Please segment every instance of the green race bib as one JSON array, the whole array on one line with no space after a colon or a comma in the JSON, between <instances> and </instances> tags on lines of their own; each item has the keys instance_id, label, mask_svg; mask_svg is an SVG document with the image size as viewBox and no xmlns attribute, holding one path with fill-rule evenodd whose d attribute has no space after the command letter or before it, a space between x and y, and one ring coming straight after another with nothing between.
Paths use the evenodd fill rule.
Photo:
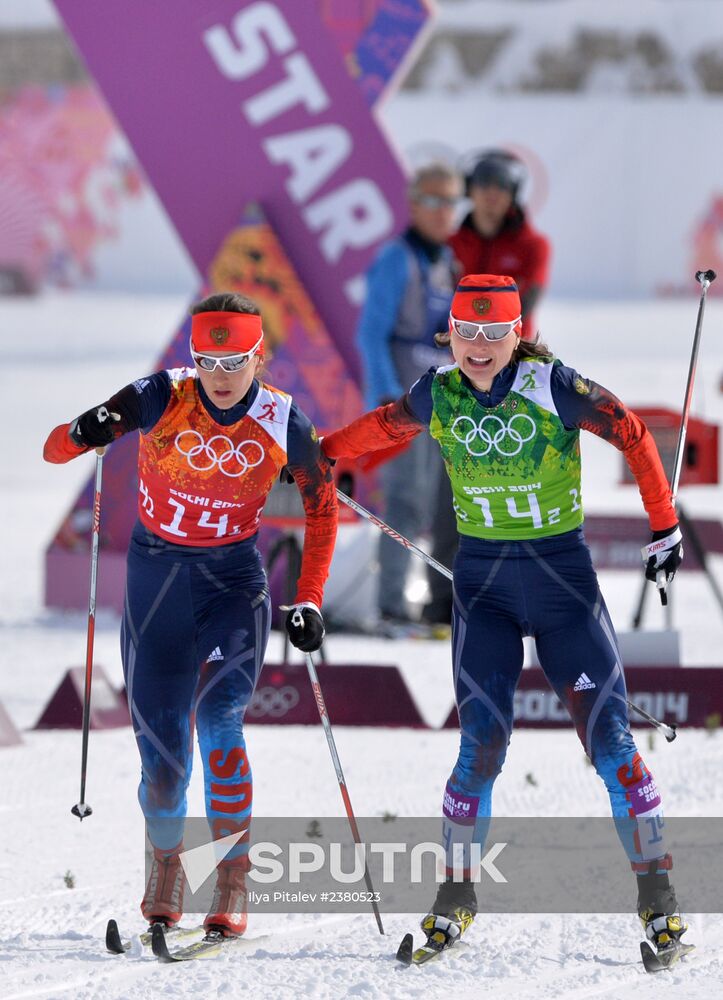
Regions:
<instances>
[{"instance_id":1,"label":"green race bib","mask_svg":"<svg viewBox=\"0 0 723 1000\"><path fill-rule=\"evenodd\" d=\"M487 539L531 539L559 534L575 529L584 521L580 495L581 468L578 430L566 430L556 411L550 387L554 358L520 361L512 389L498 406L485 408L466 386L457 365L438 370L432 385L433 410L429 431L439 443L452 486L459 533Z\"/></svg>"}]
</instances>

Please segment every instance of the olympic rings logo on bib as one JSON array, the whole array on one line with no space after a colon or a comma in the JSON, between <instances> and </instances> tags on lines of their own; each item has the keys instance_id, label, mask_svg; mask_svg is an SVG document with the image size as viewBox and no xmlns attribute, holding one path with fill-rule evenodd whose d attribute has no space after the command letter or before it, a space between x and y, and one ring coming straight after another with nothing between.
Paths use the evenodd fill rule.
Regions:
<instances>
[{"instance_id":1,"label":"olympic rings logo on bib","mask_svg":"<svg viewBox=\"0 0 723 1000\"><path fill-rule=\"evenodd\" d=\"M528 414L517 414L512 416L506 424L501 418L495 415L487 415L477 423L473 418L463 415L457 417L451 427L451 433L457 440L466 446L468 453L476 457L485 457L493 448L499 454L505 457L512 457L520 453L524 444L533 439L536 432L536 424ZM477 438L480 443L475 451L473 444Z\"/></svg>"},{"instance_id":2,"label":"olympic rings logo on bib","mask_svg":"<svg viewBox=\"0 0 723 1000\"><path fill-rule=\"evenodd\" d=\"M195 430L187 429L176 435L175 447L186 459L190 467L197 471L207 472L217 467L222 474L230 478L238 478L262 463L266 454L262 445L255 440L247 439L236 445L225 435L215 435L206 442L201 434Z\"/></svg>"}]
</instances>

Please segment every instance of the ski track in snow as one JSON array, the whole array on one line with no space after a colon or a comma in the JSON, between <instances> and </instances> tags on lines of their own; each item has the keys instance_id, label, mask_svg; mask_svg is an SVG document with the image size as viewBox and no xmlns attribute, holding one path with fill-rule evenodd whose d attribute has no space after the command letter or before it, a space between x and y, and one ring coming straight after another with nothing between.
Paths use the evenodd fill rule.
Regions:
<instances>
[{"instance_id":1,"label":"ski track in snow","mask_svg":"<svg viewBox=\"0 0 723 1000\"><path fill-rule=\"evenodd\" d=\"M2 955L12 966L3 979L4 1000L38 997L74 997L78 1000L108 1000L129 997L151 1000L159 995L292 998L393 997L403 1000L416 997L471 997L513 996L519 1000L562 997L573 1000L589 997L659 997L662 979L646 976L636 955L632 917L607 917L622 927L605 934L589 918L514 916L495 918L491 929L475 926L458 949L423 969L403 969L394 961L393 950L410 923L399 916L385 919L386 939L381 939L367 916L341 918L335 927L321 919L317 932L307 916L304 928L287 930L288 921L277 918L273 935L256 944L249 940L235 953L233 949L212 960L166 966L145 955L139 958L105 955L98 937L88 933L73 935L23 934L9 940ZM696 939L702 953L663 978L664 989L673 991L677 1000L715 996L714 984L721 978L720 922L716 928L697 929Z\"/></svg>"},{"instance_id":2,"label":"ski track in snow","mask_svg":"<svg viewBox=\"0 0 723 1000\"><path fill-rule=\"evenodd\" d=\"M80 825L68 811L75 799L79 745L78 733L28 733L25 747L4 750L4 800L19 807L5 815L0 874L0 952L3 998L76 996L79 1000L109 1000L113 997L151 998L159 995L281 997L434 997L513 996L517 999L652 996L654 987L638 960L639 926L634 915L480 915L459 950L422 969L398 968L392 956L402 935L410 929L421 942L417 915L383 915L387 937L379 937L371 914L330 916L253 914L248 934L272 936L203 963L162 966L146 954L139 958L105 955L103 937L107 917L115 915L123 933L136 933L143 927L137 906L143 890L143 827L135 799L137 765L130 731L93 732L87 797L96 811ZM357 815L376 815L393 807L401 814L436 813L441 790L455 754L456 733L383 732L338 727L336 735ZM517 731L496 789L495 804L498 815L606 815L607 799L572 733ZM342 808L322 732L316 727L254 727L247 733L255 780L257 815L339 815ZM723 814L723 790L713 780L721 739L696 731L684 731L675 746L659 741L645 756L657 777L671 815ZM723 979L722 917L691 917L690 936L700 950L678 971L665 975L666 989L675 985L677 1000L703 996L702 985ZM685 781L692 761L702 767L700 788L714 789L712 799ZM199 770L195 771L190 791L189 810L198 810L203 802ZM291 778L301 767L310 780L299 789ZM76 889L65 889L62 876L69 869L76 877ZM531 769L538 784L532 788L524 778Z\"/></svg>"},{"instance_id":3,"label":"ski track in snow","mask_svg":"<svg viewBox=\"0 0 723 1000\"><path fill-rule=\"evenodd\" d=\"M411 930L419 944L418 915L383 915L387 936L379 937L372 915L252 914L245 945L204 962L162 966L147 953L110 957L104 950L105 921L114 915L124 935L143 929L138 906L143 889L143 825L136 798L139 769L130 729L91 734L87 797L95 813L81 824L69 812L77 797L80 738L77 732L24 732L24 746L0 750L0 999L153 1000L160 996L237 998L461 998L476 997L646 1000L668 990L679 1000L714 997L723 980L723 917L688 915L697 952L669 974L646 976L639 959L640 928L632 910L622 915L480 915L458 949L423 969L397 967L393 955L403 934ZM48 430L148 370L184 310L184 298L54 294L29 302L0 302L0 325L23 330L23 340L34 344L35 361L17 346L8 350L4 399L13 414L22 406L22 433L9 434L3 480L8 521L2 590L0 699L18 725L30 728L67 667L84 660L85 615L51 613L42 609L42 556L44 547L91 468L78 462L57 469L44 465L39 455ZM660 303L545 303L545 329L561 357L632 403L681 400L696 308L692 300ZM457 735L452 732L334 728L356 815L437 815L444 784L456 754ZM501 816L607 815L607 797L572 732L516 731L495 793L495 812ZM257 815L342 816L339 792L321 727L263 727L248 728ZM638 742L659 783L669 816L723 815L722 736L685 729L671 746L638 729ZM452 697L447 644L329 637L329 661L397 662L425 718L437 726L447 714ZM675 623L682 631L684 663L720 663L723 628L702 577L683 573L676 581ZM588 511L640 512L637 490L616 486L620 456L586 435L585 490ZM693 412L721 422L723 399L717 389L723 354L711 328L704 336ZM634 574L608 573L600 577L616 626L626 627L639 582ZM102 612L97 623L96 656L115 684L121 680L116 617ZM692 512L721 514L721 488L700 487L686 492ZM651 356L629 334L643 329L656 333L655 379L647 378ZM189 792L189 812L202 811L202 782L197 768ZM723 322L723 303L711 301L705 323L713 328ZM274 635L268 659L279 659L280 639ZM657 627L663 616L651 607L647 625ZM76 888L64 887L67 870L75 876Z\"/></svg>"}]
</instances>

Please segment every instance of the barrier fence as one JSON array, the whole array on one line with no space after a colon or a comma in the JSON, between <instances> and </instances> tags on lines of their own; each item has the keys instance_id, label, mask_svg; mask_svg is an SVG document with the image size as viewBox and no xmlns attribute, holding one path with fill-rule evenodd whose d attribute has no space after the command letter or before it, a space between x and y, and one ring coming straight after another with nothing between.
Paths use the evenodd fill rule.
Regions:
<instances>
[{"instance_id":1,"label":"barrier fence","mask_svg":"<svg viewBox=\"0 0 723 1000\"><path fill-rule=\"evenodd\" d=\"M335 725L432 729L421 713L397 666L345 664L317 666L330 718ZM680 726L717 728L723 718L723 667L655 667L627 667L626 673L629 698L655 718ZM245 716L246 724L299 725L318 724L318 713L305 667L301 664L268 664L264 667ZM540 668L528 668L522 672L514 700L515 726L523 728L571 728L570 716L548 684ZM83 669L77 667L68 670L37 721L35 729L81 728ZM91 721L91 729L113 728L131 724L124 691L114 690L102 668L95 666ZM458 727L456 707L452 705L442 728ZM646 724L633 715L630 724L637 726Z\"/></svg>"}]
</instances>

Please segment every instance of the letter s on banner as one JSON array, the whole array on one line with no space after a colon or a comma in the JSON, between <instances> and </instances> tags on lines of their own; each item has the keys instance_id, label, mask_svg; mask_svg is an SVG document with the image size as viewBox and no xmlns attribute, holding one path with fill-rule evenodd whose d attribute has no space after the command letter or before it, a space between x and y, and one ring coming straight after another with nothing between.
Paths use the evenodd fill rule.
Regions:
<instances>
[{"instance_id":1,"label":"letter s on banner","mask_svg":"<svg viewBox=\"0 0 723 1000\"><path fill-rule=\"evenodd\" d=\"M229 79L243 80L262 69L268 61L269 51L263 36L267 36L270 48L281 56L296 47L296 39L283 15L275 5L264 0L239 11L232 20L232 28L237 40L235 44L224 25L215 25L203 32L203 39L219 70Z\"/></svg>"}]
</instances>

